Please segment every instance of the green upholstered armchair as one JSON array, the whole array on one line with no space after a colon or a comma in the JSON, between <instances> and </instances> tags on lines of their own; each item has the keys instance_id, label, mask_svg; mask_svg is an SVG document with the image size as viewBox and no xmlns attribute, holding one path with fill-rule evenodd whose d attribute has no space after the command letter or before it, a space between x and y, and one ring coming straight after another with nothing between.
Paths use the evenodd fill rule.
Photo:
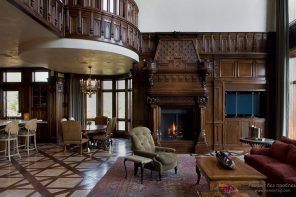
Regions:
<instances>
[{"instance_id":1,"label":"green upholstered armchair","mask_svg":"<svg viewBox=\"0 0 296 197\"><path fill-rule=\"evenodd\" d=\"M151 132L147 127L134 127L130 132L130 134L132 142L132 149L134 154L137 155L145 157L150 158L153 160L153 164L149 166L144 166L159 172L159 178L161 181L161 175L163 171L169 170L173 168L175 169L175 173L177 173L177 159L175 151L175 149L165 147L161 147L155 146L154 141L152 137Z\"/></svg>"}]
</instances>

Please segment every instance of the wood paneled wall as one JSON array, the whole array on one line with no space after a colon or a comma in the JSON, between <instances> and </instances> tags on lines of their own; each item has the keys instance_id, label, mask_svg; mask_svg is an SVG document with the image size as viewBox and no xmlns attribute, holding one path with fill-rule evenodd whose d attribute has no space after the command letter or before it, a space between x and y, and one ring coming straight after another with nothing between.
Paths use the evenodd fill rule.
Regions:
<instances>
[{"instance_id":1,"label":"wood paneled wall","mask_svg":"<svg viewBox=\"0 0 296 197\"><path fill-rule=\"evenodd\" d=\"M192 39L199 54L202 59L209 59L212 63L212 68L207 79L206 87L207 87L208 100L205 113L205 125L207 141L213 149L220 149L237 148L243 146L239 141L240 137L247 136L249 131L249 126L254 125L263 129L265 138L273 135L271 130L272 124L273 115L267 112L272 111L270 103L275 99L271 94L273 87L271 81L275 64L273 56L274 53L275 33L259 32L237 33L233 32L229 33L225 32L221 33L174 33L150 33L142 34L141 61L146 60L157 60L156 54L159 44L164 44L161 40L166 39L185 40ZM266 93L266 101L264 102L266 109L266 116L262 118L258 118L254 117L250 118L225 118L225 91L262 91ZM148 103L143 102L139 103L135 102L134 104L138 110L137 116L133 117L134 122L143 122L146 118L147 126L149 122L146 115L148 111L144 111L149 107ZM134 87L137 86L137 76L141 76L141 84L144 80L140 74L145 72L142 62L136 66L134 77ZM162 69L156 74L154 78L156 81L163 80L169 81L175 77L171 76L161 76ZM166 57L161 57L168 60L168 65L173 64L170 60L170 54L176 52L170 50L170 46L166 46ZM147 85L146 90L141 89L141 93L140 97L145 101L144 95L154 93ZM170 74L175 76L179 81L178 72ZM180 69L179 74L184 76L184 70ZM148 83L148 76L146 72L146 83ZM181 67L182 63L180 61L177 65ZM198 77L196 72L190 73ZM163 93L165 94L166 90L164 86ZM179 89L175 91L178 94Z\"/></svg>"}]
</instances>

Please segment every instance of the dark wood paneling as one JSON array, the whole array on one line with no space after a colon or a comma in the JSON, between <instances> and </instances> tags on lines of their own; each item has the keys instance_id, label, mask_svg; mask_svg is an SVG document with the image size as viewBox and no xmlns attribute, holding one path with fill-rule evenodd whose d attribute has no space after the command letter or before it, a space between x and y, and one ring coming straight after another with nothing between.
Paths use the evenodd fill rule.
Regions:
<instances>
[{"instance_id":1,"label":"dark wood paneling","mask_svg":"<svg viewBox=\"0 0 296 197\"><path fill-rule=\"evenodd\" d=\"M236 62L232 60L221 60L220 63L220 77L225 77L225 78L227 77L234 78L236 74Z\"/></svg>"},{"instance_id":2,"label":"dark wood paneling","mask_svg":"<svg viewBox=\"0 0 296 197\"><path fill-rule=\"evenodd\" d=\"M238 60L237 69L237 77L251 77L249 78L253 77L253 61L251 60L247 60L241 61L243 60L239 61Z\"/></svg>"}]
</instances>

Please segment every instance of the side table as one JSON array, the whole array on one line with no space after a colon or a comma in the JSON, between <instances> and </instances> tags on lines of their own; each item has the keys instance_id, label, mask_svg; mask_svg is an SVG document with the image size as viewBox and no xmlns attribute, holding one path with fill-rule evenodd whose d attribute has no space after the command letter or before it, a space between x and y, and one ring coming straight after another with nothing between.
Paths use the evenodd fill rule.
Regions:
<instances>
[{"instance_id":1,"label":"side table","mask_svg":"<svg viewBox=\"0 0 296 197\"><path fill-rule=\"evenodd\" d=\"M257 138L259 139L253 138L240 138L240 142L245 143L243 144L248 144L252 147L270 147L274 141L273 139L263 138Z\"/></svg>"},{"instance_id":2,"label":"side table","mask_svg":"<svg viewBox=\"0 0 296 197\"><path fill-rule=\"evenodd\" d=\"M136 163L135 167L136 169L136 165L140 165L141 169L141 184L143 184L143 171L144 165L149 163L153 161L152 159L143 157L141 156L135 155L132 155L124 157L124 161L125 173L126 173L125 178L127 178L127 173L126 166L125 162L128 161L134 162L135 165Z\"/></svg>"}]
</instances>

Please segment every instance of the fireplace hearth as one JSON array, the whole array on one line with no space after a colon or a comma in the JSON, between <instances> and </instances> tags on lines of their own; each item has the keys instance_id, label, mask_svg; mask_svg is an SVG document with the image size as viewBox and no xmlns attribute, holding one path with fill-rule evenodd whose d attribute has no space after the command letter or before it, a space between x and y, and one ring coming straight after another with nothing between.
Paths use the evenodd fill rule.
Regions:
<instances>
[{"instance_id":1,"label":"fireplace hearth","mask_svg":"<svg viewBox=\"0 0 296 197\"><path fill-rule=\"evenodd\" d=\"M193 119L193 111L192 109L170 108L171 109L165 108L167 109L162 109L161 114L161 122L160 139L161 141L174 140L194 140L192 139Z\"/></svg>"}]
</instances>

